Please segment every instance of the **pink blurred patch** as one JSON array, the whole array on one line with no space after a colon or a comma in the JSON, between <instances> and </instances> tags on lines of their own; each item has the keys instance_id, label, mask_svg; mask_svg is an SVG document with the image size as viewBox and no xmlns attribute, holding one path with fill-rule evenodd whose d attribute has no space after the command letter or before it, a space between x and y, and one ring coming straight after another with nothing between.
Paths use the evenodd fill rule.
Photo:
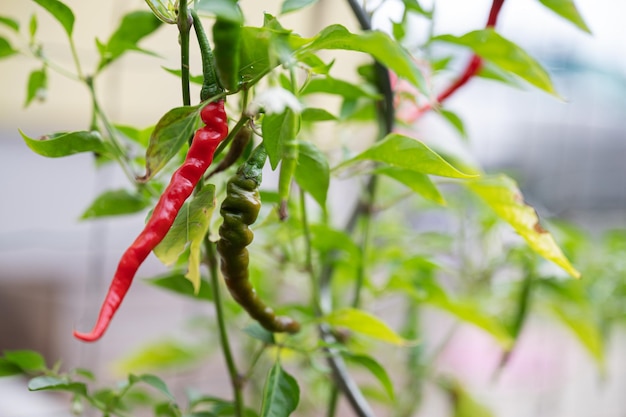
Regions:
<instances>
[{"instance_id":1,"label":"pink blurred patch","mask_svg":"<svg viewBox=\"0 0 626 417\"><path fill-rule=\"evenodd\" d=\"M541 390L561 385L566 377L567 356L568 347L572 347L570 338L561 336L561 329L556 329L554 324L529 323L524 330L504 368L497 372L504 351L493 338L485 332L473 326L464 326L458 330L453 338L439 357L438 364L441 371L457 376L461 380L480 385L496 383L502 386L514 387L518 389Z\"/></svg>"}]
</instances>

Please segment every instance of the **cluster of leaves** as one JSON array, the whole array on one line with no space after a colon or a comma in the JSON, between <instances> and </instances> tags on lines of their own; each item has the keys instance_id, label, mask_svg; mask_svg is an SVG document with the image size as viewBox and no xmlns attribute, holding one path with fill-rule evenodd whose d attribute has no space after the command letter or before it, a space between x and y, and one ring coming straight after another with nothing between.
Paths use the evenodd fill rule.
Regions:
<instances>
[{"instance_id":1,"label":"cluster of leaves","mask_svg":"<svg viewBox=\"0 0 626 417\"><path fill-rule=\"evenodd\" d=\"M525 83L558 97L548 73L525 51L492 28L476 30L460 36L445 34L425 38L418 51L407 51L401 43L411 35L408 21L416 15L432 23L433 13L414 0L404 0L404 19L394 24L393 36L372 29L357 34L340 25L329 26L307 39L282 26L277 17L267 14L261 27L242 26L237 54L239 85L229 95L233 126L227 143L252 116L267 150L271 168L286 176L281 184L297 183L302 198L291 197L288 186L263 193L264 211L255 227L256 239L252 249L251 278L262 298L275 301L288 292L300 295L282 308L305 323L301 334L282 338L254 326L245 327L252 342L243 344L250 368L242 379L254 388L253 370L262 356L270 362L264 390L258 389L261 416L288 416L299 404L299 386L280 363L300 364L298 378L311 383L300 409L319 407L317 394L327 399L330 371L322 362L330 357L370 373L377 380L376 388L362 389L369 397L396 409L398 415L409 415L419 404L419 397L397 406L395 391L401 378L390 378L388 357L377 358L378 342L392 345L406 359L406 386L417 387L438 378L433 357L425 356L415 340L424 340L418 315L425 306L439 309L492 335L506 353L512 350L539 293L562 321L572 329L597 360L602 364L602 330L585 312L592 309L588 296L607 297L601 280L587 286L541 275L539 264L550 260L573 278L580 275L539 220L536 210L526 204L515 182L506 176L491 176L446 157L416 138L381 128L369 144L338 141L332 151L358 146L361 152L345 151L341 158L330 158L316 139L318 124L330 122L352 129L359 124L388 119L393 112L380 104L394 92L384 90L379 67L383 66L410 87L396 94L396 100L407 100L417 109L432 108L464 135L461 117L431 101L430 79L451 72L456 54L417 64L415 56L436 56L439 44L455 45L469 50L485 62L478 75L509 84ZM163 188L163 176L181 161L189 138L198 127L201 105L172 108L152 127L138 128L113 124L99 105L94 86L98 75L128 52L151 53L138 44L165 23L177 23L177 3L149 0L150 11L129 12L106 42L96 41L100 61L89 75L85 74L75 53L76 73L60 69L42 53L44 47L38 40L35 14L29 26L29 51L43 65L28 78L27 106L47 88L49 68L85 84L94 104L89 130L56 133L39 140L21 134L28 147L45 157L61 157L83 152L96 154L100 163L118 162L134 187L104 191L84 212L83 220L138 213L153 205ZM155 387L162 397L149 400L158 416L195 416L232 415L238 406L233 401L192 395L187 408L178 406L163 381L152 374L131 375L121 388L90 390L87 385L92 376L83 370L61 375L57 368L47 369L41 357L31 352L6 352L0 361L0 374L35 374L28 387L33 390L71 391L75 406L85 403L108 414L124 416L133 405L137 384ZM223 197L223 180L232 170L214 177L187 202L164 241L153 251L173 272L147 281L164 289L202 301L216 303L215 291L202 270L203 243L221 221L214 214L215 200ZM479 224L486 238L504 222L527 243L505 248L494 263L470 273L469 264L445 265L440 261L462 242L453 234L435 234L408 227L420 216L445 206L466 211L475 204L490 213ZM385 205L371 191L355 208L355 220L346 227L336 227L328 192L331 181L348 175L385 181ZM164 368L204 360L204 355L180 342L155 344L127 359L126 367ZM338 50L366 54L378 63L356 67L358 81L337 78L332 74L335 63L320 59L320 52ZM405 320L396 332L363 304L398 295L402 296ZM194 5L199 12L242 25L245 18L236 0L198 1ZM457 382L446 380L438 385L449 394L458 416L487 413ZM73 11L59 0L34 0L64 27L73 53ZM587 27L570 0L540 2L587 32ZM497 271L516 268L504 303L489 292ZM235 327L247 321L233 301L227 301L226 316ZM316 2L312 0L285 0L280 13L296 12ZM338 98L339 106L320 108L310 105L319 96ZM0 36L0 59L17 53L10 41ZM601 318L624 313L603 298ZM0 23L19 35L21 27L16 20L2 16ZM276 206L284 201L291 216L281 223ZM455 185L453 193L441 186L442 178ZM442 284L450 274L455 278L452 286ZM186 79L182 71L171 69L167 72ZM293 172L282 172L289 163L295 166ZM309 285L309 292L289 291ZM202 83L202 77L189 77L191 82ZM255 411L244 410L244 415L257 415ZM378 227L370 227L375 215ZM567 254L577 260L571 247Z\"/></svg>"},{"instance_id":2,"label":"cluster of leaves","mask_svg":"<svg viewBox=\"0 0 626 417\"><path fill-rule=\"evenodd\" d=\"M77 415L82 415L86 405L100 411L104 415L129 416L140 410L151 409L155 417L209 417L233 415L234 407L232 401L193 392L188 392L186 400L187 406L183 407L179 405L166 384L161 378L151 374L135 375L131 373L126 380L113 387L93 387L96 383L94 374L88 370L79 368L66 373L60 372L60 362L51 368L47 367L44 359L39 353L27 350L4 351L0 359L0 377L15 376L19 375L29 377L28 387L29 391L53 391L71 394L71 410ZM248 417L276 415L277 404L283 410L293 411L298 401L299 391L294 379L277 362L267 374L265 396L260 414L250 409L245 410L244 415Z\"/></svg>"}]
</instances>

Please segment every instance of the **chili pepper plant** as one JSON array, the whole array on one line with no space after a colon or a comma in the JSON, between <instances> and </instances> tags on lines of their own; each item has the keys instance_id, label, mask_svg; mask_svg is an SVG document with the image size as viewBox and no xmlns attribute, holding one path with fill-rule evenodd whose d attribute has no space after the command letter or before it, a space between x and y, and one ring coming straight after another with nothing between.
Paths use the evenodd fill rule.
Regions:
<instances>
[{"instance_id":1,"label":"chili pepper plant","mask_svg":"<svg viewBox=\"0 0 626 417\"><path fill-rule=\"evenodd\" d=\"M48 368L42 356L32 351L6 351L0 360L0 375L26 374L30 391L52 390L69 393L72 410L79 415L128 416L132 415L193 416L383 415L408 416L418 413L428 385L449 394L450 405L460 417L465 406L489 414L454 377L438 371L436 357L448 338L433 345L424 329L423 312L429 308L445 312L457 322L475 326L499 343L504 367L534 303L530 303L540 264L550 264L564 276L573 283L580 275L509 176L488 172L439 148L436 138L419 138L416 133L423 116L439 117L457 130L461 147L466 133L461 116L447 106L447 100L478 76L505 84L520 83L559 98L549 74L536 59L498 32L498 18L508 2L496 0L484 12L484 25L462 35L434 34L436 2L402 0L403 14L388 33L372 27L372 20L389 2L346 1L354 22L336 22L308 36L282 23L288 14L310 20L326 2L286 0L264 14L261 26L251 26L247 3L230 0L146 0L143 8L126 13L106 41L96 41L97 65L87 69L74 44L75 15L70 1L34 0L31 22L21 22L8 15L0 17L0 59L10 59L21 51L39 65L28 77L26 107L35 106L58 75L83 85L92 102L91 116L79 127L37 138L29 135L29 126L19 126L23 143L42 157L59 158L87 152L94 156L94 170L113 163L129 178L126 188L105 191L85 211L82 221L147 212L145 226L122 254L93 329L66 329L66 337L107 346L107 329L116 326L116 316L131 286L152 285L204 304L214 345L220 347L212 357L185 354L185 341L177 342L177 351L155 342L149 351L166 350L140 374L133 367L123 385L99 386L90 370ZM113 63L135 53L153 53L154 66L168 82L180 85L180 99L148 129L121 126L111 119L95 87ZM480 224L505 226L519 237L479 279L454 258L461 238L453 232L426 230L415 225L434 211ZM195 385L185 398L173 395L168 382L168 368L193 366L208 360L224 361L225 372L210 377L230 382L230 396L220 397ZM45 34L38 31L37 19L44 13L54 18L66 33L75 68L63 68L47 50ZM140 46L145 39L167 27L179 51L179 68L160 69L162 51L147 51ZM541 1L546 13L555 13L585 32L589 30L572 1ZM478 303L478 293L487 300L494 270L510 267L523 272L507 279L506 293L493 302ZM169 273L145 279L135 277L141 264L152 253L169 267ZM201 56L201 67L190 66L190 56ZM136 359L148 354L141 351L129 355Z\"/></svg>"}]
</instances>

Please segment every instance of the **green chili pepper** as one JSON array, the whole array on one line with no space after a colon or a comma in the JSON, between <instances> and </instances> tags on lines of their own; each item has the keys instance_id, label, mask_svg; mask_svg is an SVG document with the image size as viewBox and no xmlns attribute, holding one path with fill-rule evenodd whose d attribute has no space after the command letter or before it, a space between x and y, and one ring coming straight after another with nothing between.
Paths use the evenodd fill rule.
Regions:
<instances>
[{"instance_id":1,"label":"green chili pepper","mask_svg":"<svg viewBox=\"0 0 626 417\"><path fill-rule=\"evenodd\" d=\"M193 19L193 24L194 28L200 48L202 60L203 76L203 83L200 96L201 100L204 101L222 92L223 90L216 75L215 68L215 60L205 32L199 17L194 9L189 9Z\"/></svg>"},{"instance_id":2,"label":"green chili pepper","mask_svg":"<svg viewBox=\"0 0 626 417\"><path fill-rule=\"evenodd\" d=\"M217 244L217 249L220 256L220 261L221 270L228 288L232 296L247 312L253 318L269 331L294 333L298 331L300 327L299 323L289 317L279 316L259 298L249 279L248 265L249 261L249 255L246 247L253 241L253 232L247 227L256 221L261 205L258 188L262 178L262 169L265 163L267 154L262 143L253 152L247 162L242 165L237 172L227 183L227 195L221 206L220 213L223 218L223 223L219 230L220 239Z\"/></svg>"},{"instance_id":3,"label":"green chili pepper","mask_svg":"<svg viewBox=\"0 0 626 417\"><path fill-rule=\"evenodd\" d=\"M239 71L240 67L240 58L239 53L241 45L241 37L242 29L240 24L229 20L222 19L218 17L213 26L213 38L215 46L214 50L217 72L220 82L229 92L237 89L240 83Z\"/></svg>"},{"instance_id":4,"label":"green chili pepper","mask_svg":"<svg viewBox=\"0 0 626 417\"><path fill-rule=\"evenodd\" d=\"M247 126L243 126L236 134L233 139L229 149L227 153L219 163L208 175L208 178L231 167L240 157L246 149L252 137L252 130Z\"/></svg>"},{"instance_id":5,"label":"green chili pepper","mask_svg":"<svg viewBox=\"0 0 626 417\"><path fill-rule=\"evenodd\" d=\"M284 144L284 151L279 176L278 192L280 201L279 212L279 216L281 220L285 220L288 216L287 206L290 193L291 183L295 173L299 151L298 145L294 138Z\"/></svg>"}]
</instances>

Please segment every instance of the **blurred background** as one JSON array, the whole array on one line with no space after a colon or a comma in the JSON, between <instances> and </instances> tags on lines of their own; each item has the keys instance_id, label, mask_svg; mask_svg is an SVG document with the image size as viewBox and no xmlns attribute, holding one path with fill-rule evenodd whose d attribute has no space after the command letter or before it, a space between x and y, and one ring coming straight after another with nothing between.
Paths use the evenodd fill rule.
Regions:
<instances>
[{"instance_id":1,"label":"blurred background","mask_svg":"<svg viewBox=\"0 0 626 417\"><path fill-rule=\"evenodd\" d=\"M87 329L92 325L120 254L141 228L145 213L112 220L78 221L80 215L98 193L128 183L117 167L109 166L95 171L91 155L83 154L56 160L37 156L25 146L18 129L33 137L55 131L84 130L89 124L90 99L83 87L49 71L48 100L23 109L28 74L39 65L29 56L0 60L0 272L0 349L36 349L51 362L61 357L65 366L86 366L112 379L120 377L113 365L122 355L157 337L177 332L188 315L207 309L137 282L104 340L96 344L82 344L71 337L72 328ZM626 3L609 0L575 0L593 33L590 37L544 9L538 1L509 0L504 6L497 29L543 63L552 75L562 102L535 90L521 91L476 78L446 103L465 120L470 145L459 147L457 134L433 114L425 116L415 128L419 136L481 164L489 172L507 171L518 180L528 202L543 216L565 218L593 235L626 227L626 124L626 55L623 48L626 38L623 25ZM463 346L455 344L441 357L442 365L472 383L479 398L491 406L496 416L626 417L626 338L622 328L616 331L606 349L606 374L602 377L591 357L566 330L541 320L531 321L518 360L513 361L497 384L492 384L484 371L494 366L493 344L475 328L463 328ZM132 53L114 64L97 86L105 110L116 123L148 127L180 101L179 80L158 67L176 67L179 54L173 27L163 27L141 45L162 52L161 59ZM134 9L146 9L144 1L67 1L76 14L75 40L84 68L92 68L98 61L94 38L107 39L123 14ZM22 380L0 378L0 417L68 416L66 403L40 393L27 393ZM24 24L35 11L47 54L67 69L74 65L61 27L31 1L2 1L0 15L14 17ZM438 0L435 33L461 34L483 26L491 1ZM306 37L315 34L322 25L339 22L356 31L357 26L344 2L321 0L307 13L285 16L281 22ZM261 24L263 10L277 15L281 1L240 1L251 25ZM228 384L205 375L225 372L219 362L198 373L198 381L213 392L228 395ZM397 18L402 2L389 1L388 8L378 14L374 24L387 30L389 18ZM138 277L153 276L165 269L151 256L139 272ZM199 56L192 56L192 73L200 73ZM438 406L426 402L423 416ZM346 78L353 76L353 68L346 68Z\"/></svg>"}]
</instances>

